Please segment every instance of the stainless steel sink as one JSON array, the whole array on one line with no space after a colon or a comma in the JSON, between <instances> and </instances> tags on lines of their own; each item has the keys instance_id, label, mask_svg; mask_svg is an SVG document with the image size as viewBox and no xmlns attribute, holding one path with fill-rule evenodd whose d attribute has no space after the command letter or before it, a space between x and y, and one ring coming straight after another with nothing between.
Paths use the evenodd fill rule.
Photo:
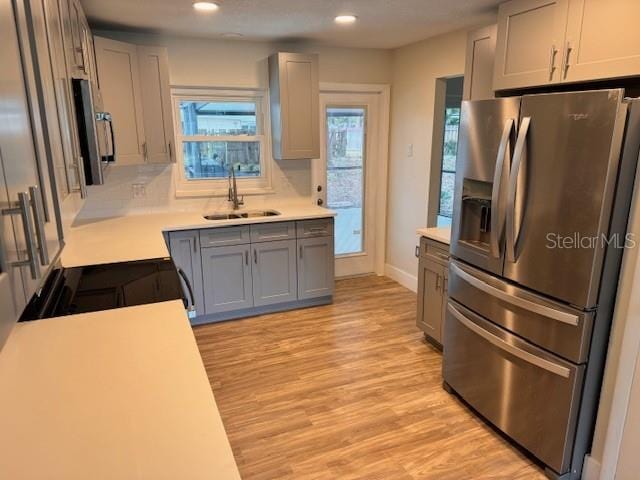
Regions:
<instances>
[{"instance_id":1,"label":"stainless steel sink","mask_svg":"<svg viewBox=\"0 0 640 480\"><path fill-rule=\"evenodd\" d=\"M262 211L256 211L238 212L239 215L243 218L253 218L266 217L280 215L280 212L273 210L266 210Z\"/></svg>"},{"instance_id":2,"label":"stainless steel sink","mask_svg":"<svg viewBox=\"0 0 640 480\"><path fill-rule=\"evenodd\" d=\"M273 210L267 210L255 211L250 211L226 212L215 212L211 214L203 216L205 219L213 221L229 220L233 219L237 219L256 218L280 215L280 212Z\"/></svg>"}]
</instances>

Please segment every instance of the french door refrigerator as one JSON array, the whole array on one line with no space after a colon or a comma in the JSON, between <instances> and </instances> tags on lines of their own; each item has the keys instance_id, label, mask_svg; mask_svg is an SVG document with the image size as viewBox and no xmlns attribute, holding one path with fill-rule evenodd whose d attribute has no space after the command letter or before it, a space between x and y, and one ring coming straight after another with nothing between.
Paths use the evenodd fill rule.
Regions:
<instances>
[{"instance_id":1,"label":"french door refrigerator","mask_svg":"<svg viewBox=\"0 0 640 480\"><path fill-rule=\"evenodd\" d=\"M580 479L584 456L590 448L623 249L629 245L626 229L640 147L640 101L625 99L623 89L543 94L462 103L452 230L449 294L444 332L443 372L445 388L460 395L473 409L540 460L551 478Z\"/></svg>"}]
</instances>

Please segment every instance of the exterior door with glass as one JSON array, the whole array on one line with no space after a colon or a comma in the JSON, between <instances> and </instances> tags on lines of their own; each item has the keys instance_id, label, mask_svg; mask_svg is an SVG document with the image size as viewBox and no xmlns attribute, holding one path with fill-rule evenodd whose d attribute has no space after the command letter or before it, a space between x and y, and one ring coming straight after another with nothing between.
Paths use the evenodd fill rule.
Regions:
<instances>
[{"instance_id":1,"label":"exterior door with glass","mask_svg":"<svg viewBox=\"0 0 640 480\"><path fill-rule=\"evenodd\" d=\"M375 272L375 209L377 133L379 126L379 95L368 93L334 92L321 94L321 158L314 163L314 186L317 203L337 212L335 220L335 272L337 277L357 275Z\"/></svg>"}]
</instances>

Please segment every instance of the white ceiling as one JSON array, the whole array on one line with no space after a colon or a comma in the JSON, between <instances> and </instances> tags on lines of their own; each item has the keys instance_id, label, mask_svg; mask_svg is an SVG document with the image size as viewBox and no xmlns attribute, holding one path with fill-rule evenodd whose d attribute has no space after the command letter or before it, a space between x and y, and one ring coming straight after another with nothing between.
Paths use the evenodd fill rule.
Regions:
<instances>
[{"instance_id":1,"label":"white ceiling","mask_svg":"<svg viewBox=\"0 0 640 480\"><path fill-rule=\"evenodd\" d=\"M496 6L503 0L219 0L220 10L211 14L204 14L194 11L191 0L80 0L91 24L96 27L191 36L219 38L228 33L241 33L246 40L273 41L301 41L346 47L393 48L446 32L491 22L495 18ZM355 25L338 26L332 20L338 14L353 14L359 17Z\"/></svg>"}]
</instances>

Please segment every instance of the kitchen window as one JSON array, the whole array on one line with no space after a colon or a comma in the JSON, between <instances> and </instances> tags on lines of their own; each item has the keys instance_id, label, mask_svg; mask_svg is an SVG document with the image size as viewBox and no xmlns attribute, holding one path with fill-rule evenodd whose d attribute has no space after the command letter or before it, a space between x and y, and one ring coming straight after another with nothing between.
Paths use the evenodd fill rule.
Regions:
<instances>
[{"instance_id":1,"label":"kitchen window","mask_svg":"<svg viewBox=\"0 0 640 480\"><path fill-rule=\"evenodd\" d=\"M271 157L267 139L265 92L255 90L247 91L216 90L184 90L173 91L178 169L176 191L177 196L222 195L227 193L227 179L231 169L235 172L240 193L269 193L271 189L269 161Z\"/></svg>"}]
</instances>

